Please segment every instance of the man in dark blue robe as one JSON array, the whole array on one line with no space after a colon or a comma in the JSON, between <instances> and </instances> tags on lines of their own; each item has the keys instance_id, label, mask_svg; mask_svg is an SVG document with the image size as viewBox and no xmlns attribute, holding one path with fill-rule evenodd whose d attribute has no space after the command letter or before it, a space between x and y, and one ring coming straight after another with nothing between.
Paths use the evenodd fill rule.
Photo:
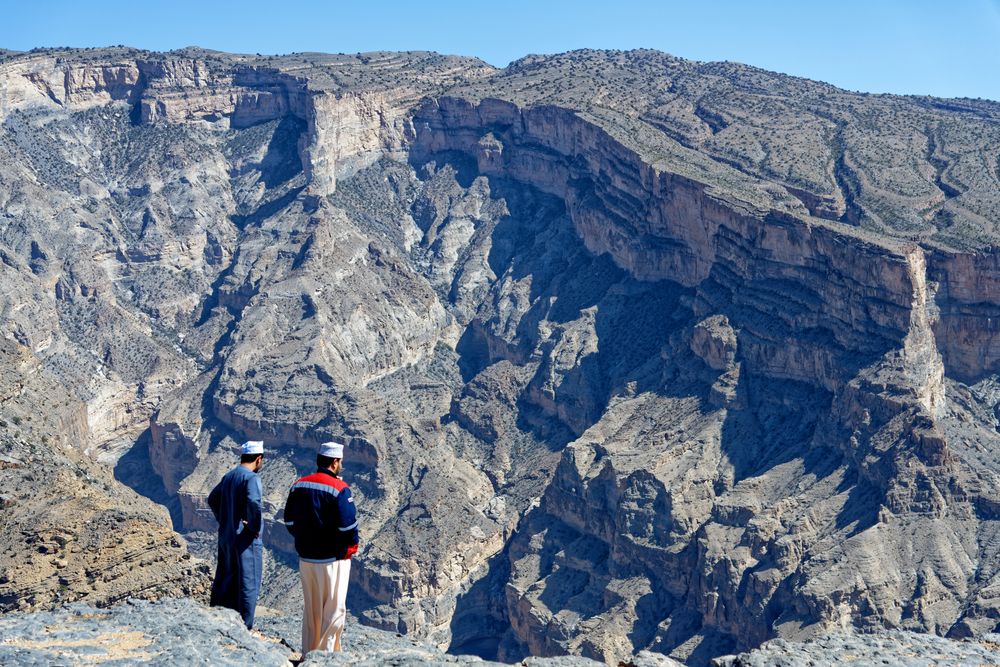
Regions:
<instances>
[{"instance_id":1,"label":"man in dark blue robe","mask_svg":"<svg viewBox=\"0 0 1000 667\"><path fill-rule=\"evenodd\" d=\"M238 611L249 629L253 627L256 605L262 577L262 486L258 474L263 462L263 442L250 440L241 447L241 463L226 474L209 495L208 502L219 524L217 569L211 593L211 605L227 607Z\"/></svg>"}]
</instances>

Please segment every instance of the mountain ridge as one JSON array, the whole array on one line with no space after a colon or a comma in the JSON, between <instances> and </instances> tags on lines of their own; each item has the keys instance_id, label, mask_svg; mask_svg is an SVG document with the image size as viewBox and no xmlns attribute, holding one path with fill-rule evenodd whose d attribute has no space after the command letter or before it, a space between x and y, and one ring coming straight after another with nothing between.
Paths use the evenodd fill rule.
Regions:
<instances>
[{"instance_id":1,"label":"mountain ridge","mask_svg":"<svg viewBox=\"0 0 1000 667\"><path fill-rule=\"evenodd\" d=\"M368 525L352 589L363 621L491 657L574 653L614 662L644 647L698 663L778 636L795 637L842 626L912 628L962 636L991 630L997 613L996 412L996 219L1000 171L982 170L1000 133L994 122L902 98L878 99L727 63L695 64L652 51L583 51L546 56L500 70L474 59L423 53L268 57L115 51L38 53L0 60L0 148L9 167L0 173L5 336L49 381L68 387L67 406L86 414L83 444L134 484L136 465L153 470L183 531L212 531L203 498L246 436L274 443L264 478L268 541L273 555L268 604L295 606L280 497L324 438L347 438L350 476ZM852 570L888 551L887 563L856 578Z\"/></svg>"}]
</instances>

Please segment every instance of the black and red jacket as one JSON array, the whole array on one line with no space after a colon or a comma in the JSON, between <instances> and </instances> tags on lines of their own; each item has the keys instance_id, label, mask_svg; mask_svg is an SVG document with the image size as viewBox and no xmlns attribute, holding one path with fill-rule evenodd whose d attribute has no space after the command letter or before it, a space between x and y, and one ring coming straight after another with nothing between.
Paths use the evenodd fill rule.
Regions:
<instances>
[{"instance_id":1,"label":"black and red jacket","mask_svg":"<svg viewBox=\"0 0 1000 667\"><path fill-rule=\"evenodd\" d=\"M292 485L284 511L284 523L294 538L296 551L303 561L324 563L349 558L357 551L359 540L354 500L347 484L328 470L321 469L314 473L301 478Z\"/></svg>"}]
</instances>

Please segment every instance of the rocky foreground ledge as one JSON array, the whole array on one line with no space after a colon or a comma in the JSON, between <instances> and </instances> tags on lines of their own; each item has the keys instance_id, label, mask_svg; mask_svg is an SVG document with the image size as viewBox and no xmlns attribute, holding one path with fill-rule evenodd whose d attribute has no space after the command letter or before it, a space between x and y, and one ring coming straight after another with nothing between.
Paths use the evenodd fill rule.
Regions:
<instances>
[{"instance_id":1,"label":"rocky foreground ledge","mask_svg":"<svg viewBox=\"0 0 1000 667\"><path fill-rule=\"evenodd\" d=\"M54 611L0 615L0 665L100 664L105 665L164 664L180 667L209 664L224 666L263 665L295 665L300 658L298 617L263 612L258 619L258 632L250 633L234 611L206 607L190 599L168 599L155 602L133 600L111 608L101 609L76 603ZM902 632L888 632L871 635L834 634L799 643L777 639L752 652L715 659L716 667L820 667L828 665L975 666L1000 664L1000 635L989 635L974 641L953 641L934 636ZM448 655L432 646L352 622L345 637L344 653L311 652L302 667L337 665L501 665L472 656ZM526 658L521 664L530 667L589 667L601 664L585 658L564 656L552 658ZM678 667L681 663L645 650L621 667Z\"/></svg>"},{"instance_id":2,"label":"rocky foreground ledge","mask_svg":"<svg viewBox=\"0 0 1000 667\"><path fill-rule=\"evenodd\" d=\"M190 599L166 599L155 602L133 600L111 608L102 609L80 604L68 605L54 611L0 616L0 665L101 664L106 665L163 664L178 667L209 664L221 666L285 666L299 660L299 617L263 614L258 619L256 632L252 633L244 627L238 615L230 610L206 607ZM303 667L327 665L493 665L474 656L447 655L429 645L351 622L344 640L345 651L341 653L314 652L302 663ZM543 667L593 666L600 664L583 658L562 657L558 658L530 658L521 664ZM641 663L648 666L680 664L664 659Z\"/></svg>"},{"instance_id":3,"label":"rocky foreground ledge","mask_svg":"<svg viewBox=\"0 0 1000 667\"><path fill-rule=\"evenodd\" d=\"M713 664L717 667L836 667L847 665L854 667L888 666L911 667L980 667L1000 665L1000 634L988 634L975 640L955 641L932 635L899 631L891 631L874 634L841 633L822 636L800 643L776 639L751 652L714 659Z\"/></svg>"}]
</instances>

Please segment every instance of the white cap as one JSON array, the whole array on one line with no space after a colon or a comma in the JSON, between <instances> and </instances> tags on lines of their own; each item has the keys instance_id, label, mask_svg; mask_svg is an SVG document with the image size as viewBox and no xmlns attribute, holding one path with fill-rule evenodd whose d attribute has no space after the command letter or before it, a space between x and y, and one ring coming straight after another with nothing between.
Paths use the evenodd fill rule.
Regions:
<instances>
[{"instance_id":1,"label":"white cap","mask_svg":"<svg viewBox=\"0 0 1000 667\"><path fill-rule=\"evenodd\" d=\"M343 458L344 445L340 443L331 441L331 442L322 443L319 448L319 455L330 458L339 459Z\"/></svg>"},{"instance_id":2,"label":"white cap","mask_svg":"<svg viewBox=\"0 0 1000 667\"><path fill-rule=\"evenodd\" d=\"M241 447L241 454L246 455L255 455L264 453L263 446L263 441L246 441Z\"/></svg>"}]
</instances>

